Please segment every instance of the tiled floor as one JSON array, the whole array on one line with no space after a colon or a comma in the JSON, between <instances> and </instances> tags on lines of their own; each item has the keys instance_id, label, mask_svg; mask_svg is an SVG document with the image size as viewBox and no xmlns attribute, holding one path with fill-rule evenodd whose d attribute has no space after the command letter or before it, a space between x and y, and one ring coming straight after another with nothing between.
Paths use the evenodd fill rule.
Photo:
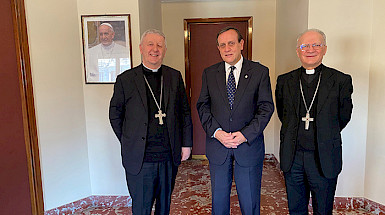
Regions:
<instances>
[{"instance_id":1,"label":"tiled floor","mask_svg":"<svg viewBox=\"0 0 385 215\"><path fill-rule=\"evenodd\" d=\"M176 186L172 198L171 215L203 215L210 214L211 210L210 179L208 165L208 161L202 160L190 160L185 162L180 166L178 175L176 181ZM286 194L285 191L283 178L279 170L274 162L265 159L264 165L262 182L261 205L261 214L266 215L283 215L288 214ZM132 215L130 208L120 207L122 208L93 208L77 214L81 215ZM235 188L235 184L233 184L233 188L231 194L231 214L236 215L241 214ZM371 214L361 210L335 210L333 214L341 215L346 214L350 215L357 214Z\"/></svg>"}]
</instances>

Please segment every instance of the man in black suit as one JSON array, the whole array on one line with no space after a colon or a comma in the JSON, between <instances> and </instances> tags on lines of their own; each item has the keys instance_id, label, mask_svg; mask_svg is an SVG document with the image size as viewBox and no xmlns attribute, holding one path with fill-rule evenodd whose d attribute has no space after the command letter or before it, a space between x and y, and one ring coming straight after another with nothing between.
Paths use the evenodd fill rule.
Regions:
<instances>
[{"instance_id":1,"label":"man in black suit","mask_svg":"<svg viewBox=\"0 0 385 215\"><path fill-rule=\"evenodd\" d=\"M202 125L206 133L206 154L209 160L212 192L212 214L223 215L230 214L230 193L234 175L242 215L260 214L260 204L261 182L264 154L264 139L263 132L270 119L274 109L268 68L258 63L243 58L241 53L243 49L244 41L238 29L232 27L228 27L221 30L217 36L217 46L223 61L205 69L202 76L202 88L197 104L197 108Z\"/></svg>"},{"instance_id":2,"label":"man in black suit","mask_svg":"<svg viewBox=\"0 0 385 215\"><path fill-rule=\"evenodd\" d=\"M307 215L309 199L311 192L314 214L327 215L332 215L334 197L338 175L342 169L341 132L350 120L353 106L351 96L353 90L351 76L328 67L322 64L322 60L327 50L325 33L317 29L310 29L301 34L297 41L297 54L303 66L278 77L276 89L276 103L278 116L282 124L280 134L280 158L281 168L284 173L290 214Z\"/></svg>"},{"instance_id":3,"label":"man in black suit","mask_svg":"<svg viewBox=\"0 0 385 215\"><path fill-rule=\"evenodd\" d=\"M164 34L157 30L149 30L143 33L140 44L140 49L142 57L142 64L119 75L114 86L114 92L110 104L109 118L112 127L121 144L121 150L123 165L125 169L128 188L133 201L132 208L134 215L150 215L155 200L155 214L169 214L171 197L179 164L190 157L192 142L192 126L190 109L185 91L184 84L180 72L162 64L166 49L166 43Z\"/></svg>"}]
</instances>

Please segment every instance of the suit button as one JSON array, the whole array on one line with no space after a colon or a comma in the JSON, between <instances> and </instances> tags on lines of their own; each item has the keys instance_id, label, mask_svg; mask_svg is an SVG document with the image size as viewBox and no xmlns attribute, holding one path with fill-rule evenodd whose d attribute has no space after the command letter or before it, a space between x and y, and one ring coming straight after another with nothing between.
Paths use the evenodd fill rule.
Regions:
<instances>
[{"instance_id":1,"label":"suit button","mask_svg":"<svg viewBox=\"0 0 385 215\"><path fill-rule=\"evenodd\" d=\"M145 140L145 137L142 137L142 140Z\"/></svg>"},{"instance_id":2,"label":"suit button","mask_svg":"<svg viewBox=\"0 0 385 215\"><path fill-rule=\"evenodd\" d=\"M144 126L147 126L147 123L144 123Z\"/></svg>"},{"instance_id":3,"label":"suit button","mask_svg":"<svg viewBox=\"0 0 385 215\"><path fill-rule=\"evenodd\" d=\"M232 120L234 119L230 118L230 122L234 121Z\"/></svg>"}]
</instances>

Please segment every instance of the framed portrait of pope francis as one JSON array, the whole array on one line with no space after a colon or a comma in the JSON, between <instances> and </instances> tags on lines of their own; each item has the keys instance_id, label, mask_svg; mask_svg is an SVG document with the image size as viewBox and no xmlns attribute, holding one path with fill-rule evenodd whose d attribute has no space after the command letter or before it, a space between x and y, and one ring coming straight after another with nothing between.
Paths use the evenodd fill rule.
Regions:
<instances>
[{"instance_id":1,"label":"framed portrait of pope francis","mask_svg":"<svg viewBox=\"0 0 385 215\"><path fill-rule=\"evenodd\" d=\"M116 78L119 74L132 67L131 31L130 24L130 15L81 15L82 28L83 50L83 56L85 80L85 84L111 84L115 83Z\"/></svg>"}]
</instances>

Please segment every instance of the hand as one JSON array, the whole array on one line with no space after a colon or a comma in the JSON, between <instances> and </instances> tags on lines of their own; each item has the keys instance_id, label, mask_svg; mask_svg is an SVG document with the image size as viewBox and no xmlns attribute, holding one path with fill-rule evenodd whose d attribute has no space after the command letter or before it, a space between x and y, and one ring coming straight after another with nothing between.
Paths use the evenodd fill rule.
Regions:
<instances>
[{"instance_id":1,"label":"hand","mask_svg":"<svg viewBox=\"0 0 385 215\"><path fill-rule=\"evenodd\" d=\"M191 147L182 147L181 156L181 161L185 161L186 160L190 157L191 151Z\"/></svg>"},{"instance_id":2,"label":"hand","mask_svg":"<svg viewBox=\"0 0 385 215\"><path fill-rule=\"evenodd\" d=\"M232 133L233 140L232 144L238 146L244 142L248 141L247 140L244 136L240 131L239 131Z\"/></svg>"},{"instance_id":3,"label":"hand","mask_svg":"<svg viewBox=\"0 0 385 215\"><path fill-rule=\"evenodd\" d=\"M236 143L234 146L234 142L233 139L234 139L233 135L222 130L218 130L215 134L215 138L219 141L227 148L237 148L237 147Z\"/></svg>"}]
</instances>

